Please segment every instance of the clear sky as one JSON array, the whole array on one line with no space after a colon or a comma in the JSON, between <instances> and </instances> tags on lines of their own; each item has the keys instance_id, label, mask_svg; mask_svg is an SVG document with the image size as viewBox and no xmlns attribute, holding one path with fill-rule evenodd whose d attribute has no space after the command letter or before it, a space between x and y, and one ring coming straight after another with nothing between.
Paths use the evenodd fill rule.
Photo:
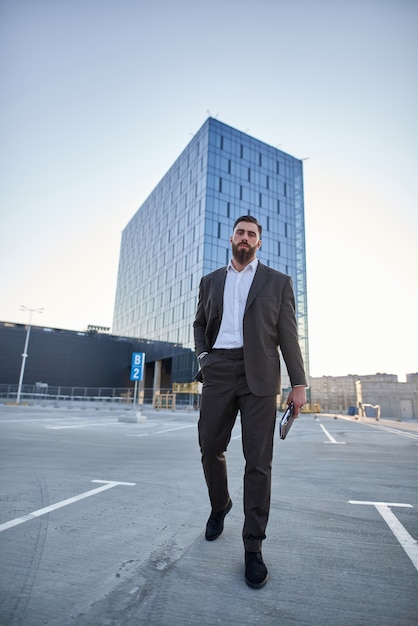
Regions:
<instances>
[{"instance_id":1,"label":"clear sky","mask_svg":"<svg viewBox=\"0 0 418 626\"><path fill-rule=\"evenodd\" d=\"M111 327L121 235L126 224L210 114L219 120L304 160L304 172L311 374L315 376L355 374L394 373L403 381L405 373L418 371L418 297L417 116L418 2L414 0L210 0L0 0L1 109L0 174L0 321L28 322L19 305L46 309L32 323L83 331L89 323Z\"/></svg>"}]
</instances>

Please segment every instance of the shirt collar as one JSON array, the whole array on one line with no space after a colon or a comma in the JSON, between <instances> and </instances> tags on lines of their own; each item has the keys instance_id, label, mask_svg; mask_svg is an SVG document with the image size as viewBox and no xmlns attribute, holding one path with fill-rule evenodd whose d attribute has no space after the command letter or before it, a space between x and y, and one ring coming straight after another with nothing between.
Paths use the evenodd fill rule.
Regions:
<instances>
[{"instance_id":1,"label":"shirt collar","mask_svg":"<svg viewBox=\"0 0 418 626\"><path fill-rule=\"evenodd\" d=\"M258 264L258 258L256 258L244 268L243 272L250 271L255 272L257 268ZM239 274L232 264L232 259L230 259L230 260L227 267L227 271L231 271L231 270Z\"/></svg>"}]
</instances>

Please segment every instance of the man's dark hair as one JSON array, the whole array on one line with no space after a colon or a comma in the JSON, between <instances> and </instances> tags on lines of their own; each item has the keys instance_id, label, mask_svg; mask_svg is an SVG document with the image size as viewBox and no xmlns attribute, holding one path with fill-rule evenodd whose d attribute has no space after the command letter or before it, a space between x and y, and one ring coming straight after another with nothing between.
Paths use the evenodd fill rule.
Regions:
<instances>
[{"instance_id":1,"label":"man's dark hair","mask_svg":"<svg viewBox=\"0 0 418 626\"><path fill-rule=\"evenodd\" d=\"M250 215L245 215L240 217L236 220L234 224L233 229L234 230L238 223L242 221L246 222L250 222L256 224L258 228L259 236L261 239L262 230L262 226L258 223L257 219Z\"/></svg>"}]
</instances>

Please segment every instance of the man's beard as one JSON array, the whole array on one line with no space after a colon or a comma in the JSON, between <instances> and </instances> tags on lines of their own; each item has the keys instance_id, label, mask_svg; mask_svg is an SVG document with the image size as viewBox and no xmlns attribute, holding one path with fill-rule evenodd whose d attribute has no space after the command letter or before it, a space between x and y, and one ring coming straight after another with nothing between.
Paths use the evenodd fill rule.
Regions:
<instances>
[{"instance_id":1,"label":"man's beard","mask_svg":"<svg viewBox=\"0 0 418 626\"><path fill-rule=\"evenodd\" d=\"M252 247L248 244L248 247L244 247L238 248L242 244L235 245L237 244L232 243L232 251L233 257L240 265L244 265L252 261L255 255L256 250L256 246Z\"/></svg>"}]
</instances>

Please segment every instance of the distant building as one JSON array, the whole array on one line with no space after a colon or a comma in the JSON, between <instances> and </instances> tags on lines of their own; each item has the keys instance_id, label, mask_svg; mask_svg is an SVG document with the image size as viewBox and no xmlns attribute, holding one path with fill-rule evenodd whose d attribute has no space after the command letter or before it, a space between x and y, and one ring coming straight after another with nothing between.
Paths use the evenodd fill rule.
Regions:
<instances>
[{"instance_id":1,"label":"distant building","mask_svg":"<svg viewBox=\"0 0 418 626\"><path fill-rule=\"evenodd\" d=\"M194 344L192 326L196 309L199 283L202 276L227 263L230 257L230 237L235 219L242 215L253 214L263 226L262 247L258 256L263 263L292 276L295 291L299 337L307 374L309 369L303 180L302 161L210 117L203 125L133 217L123 231L121 245L112 332L117 335L148 338L153 341L172 342L193 350ZM188 380L192 380L196 365L192 359ZM173 371L173 380L186 381ZM282 386L289 385L285 374Z\"/></svg>"},{"instance_id":2,"label":"distant building","mask_svg":"<svg viewBox=\"0 0 418 626\"><path fill-rule=\"evenodd\" d=\"M398 382L398 375L388 374L376 374L374 375L350 375L337 377L327 376L310 378L312 402L320 403L322 413L335 412L345 413L353 406L361 413L365 405L369 405L371 410L373 406L379 406L380 417L394 417L398 419L418 419L418 374L408 374L406 383Z\"/></svg>"},{"instance_id":3,"label":"distant building","mask_svg":"<svg viewBox=\"0 0 418 626\"><path fill-rule=\"evenodd\" d=\"M378 404L380 417L393 417L400 420L409 420L418 418L418 409L417 390L416 385L412 382L381 382L361 379L356 382L357 394L357 400L360 412L365 405L373 406Z\"/></svg>"},{"instance_id":4,"label":"distant building","mask_svg":"<svg viewBox=\"0 0 418 626\"><path fill-rule=\"evenodd\" d=\"M414 383L418 390L418 373L408 373L410 374L406 374L406 381L409 383Z\"/></svg>"},{"instance_id":5,"label":"distant building","mask_svg":"<svg viewBox=\"0 0 418 626\"><path fill-rule=\"evenodd\" d=\"M310 382L311 402L320 404L322 412L337 411L347 411L349 406L356 406L356 385L357 375L347 375L349 376L331 377L333 376L310 377Z\"/></svg>"}]
</instances>

